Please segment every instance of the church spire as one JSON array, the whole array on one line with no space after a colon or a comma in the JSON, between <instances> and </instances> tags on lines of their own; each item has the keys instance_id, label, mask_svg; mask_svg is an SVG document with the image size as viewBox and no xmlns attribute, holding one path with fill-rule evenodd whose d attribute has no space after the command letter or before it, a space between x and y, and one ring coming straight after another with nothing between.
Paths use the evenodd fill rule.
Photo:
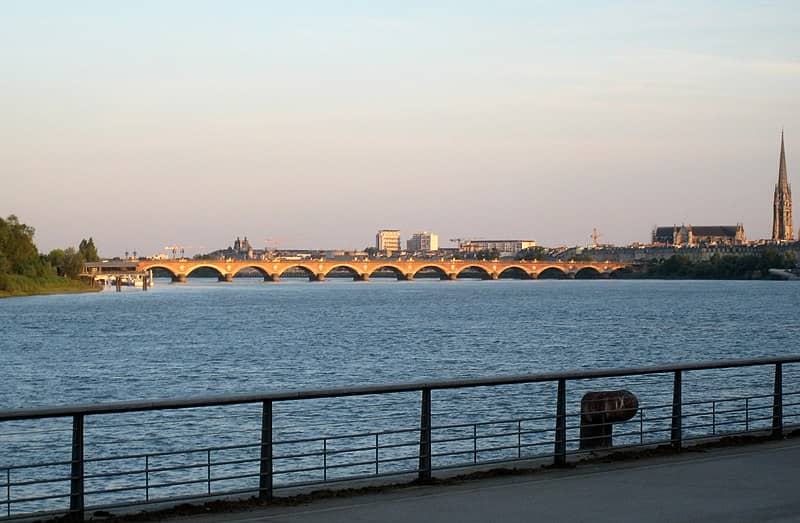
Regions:
<instances>
[{"instance_id":1,"label":"church spire","mask_svg":"<svg viewBox=\"0 0 800 523\"><path fill-rule=\"evenodd\" d=\"M772 239L777 242L794 241L794 233L792 227L792 197L787 174L783 130L781 136L781 147L779 165L779 173L778 182L775 187L773 210L773 230Z\"/></svg>"},{"instance_id":2,"label":"church spire","mask_svg":"<svg viewBox=\"0 0 800 523\"><path fill-rule=\"evenodd\" d=\"M778 187L780 191L788 190L788 184L786 164L785 154L784 139L784 134L782 129L781 138L781 145L779 166L779 170Z\"/></svg>"}]
</instances>

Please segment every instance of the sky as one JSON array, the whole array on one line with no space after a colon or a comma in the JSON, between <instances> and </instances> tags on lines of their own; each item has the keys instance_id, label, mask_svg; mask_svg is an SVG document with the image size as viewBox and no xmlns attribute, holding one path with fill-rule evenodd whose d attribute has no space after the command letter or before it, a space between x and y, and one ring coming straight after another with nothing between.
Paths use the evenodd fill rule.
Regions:
<instances>
[{"instance_id":1,"label":"sky","mask_svg":"<svg viewBox=\"0 0 800 523\"><path fill-rule=\"evenodd\" d=\"M654 225L743 223L748 239L769 238L781 132L785 128L789 181L800 195L800 84L800 22L795 1L437 1L139 1L135 2L12 0L0 3L0 211L34 227L40 252L75 245L91 235L103 256L154 255L175 244L190 254L224 248L246 235L254 247L360 249L374 244L377 229L400 228L403 241L419 230L436 232L445 247L451 238L532 239L543 245L586 245L595 226L604 243L648 242Z\"/></svg>"}]
</instances>

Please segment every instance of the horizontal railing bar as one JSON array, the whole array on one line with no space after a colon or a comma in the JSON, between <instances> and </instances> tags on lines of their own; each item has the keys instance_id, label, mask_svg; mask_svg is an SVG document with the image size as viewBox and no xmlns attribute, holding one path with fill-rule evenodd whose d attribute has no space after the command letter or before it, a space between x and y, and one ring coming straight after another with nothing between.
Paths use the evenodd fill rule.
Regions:
<instances>
[{"instance_id":1,"label":"horizontal railing bar","mask_svg":"<svg viewBox=\"0 0 800 523\"><path fill-rule=\"evenodd\" d=\"M53 499L69 498L71 493L67 492L63 494L55 494L44 496L31 497L25 498L11 499L10 502L12 504L17 504L26 502L41 501Z\"/></svg>"},{"instance_id":2,"label":"horizontal railing bar","mask_svg":"<svg viewBox=\"0 0 800 523\"><path fill-rule=\"evenodd\" d=\"M318 466L299 468L294 469L274 470L272 472L273 476L280 474L291 474L303 472L318 472L316 471L322 472L324 469L324 467L320 465L316 465Z\"/></svg>"},{"instance_id":3,"label":"horizontal railing bar","mask_svg":"<svg viewBox=\"0 0 800 523\"><path fill-rule=\"evenodd\" d=\"M273 486L274 490L280 489L297 488L309 486L333 483L337 483L357 481L371 479L404 475L418 474L420 470L416 468L407 470L383 472L379 474L360 475L343 478L329 478L325 480L308 481L296 482Z\"/></svg>"},{"instance_id":4,"label":"horizontal railing bar","mask_svg":"<svg viewBox=\"0 0 800 523\"><path fill-rule=\"evenodd\" d=\"M269 401L275 402L394 393L414 392L426 389L437 390L558 381L645 375L686 371L746 367L776 364L800 363L800 355L780 357L708 361L684 364L610 369L582 370L488 378L476 378L343 388L275 392L216 396L193 398L122 402L77 406L0 410L0 421L62 417L78 415L91 415L160 410L166 410L254 403Z\"/></svg>"},{"instance_id":5,"label":"horizontal railing bar","mask_svg":"<svg viewBox=\"0 0 800 523\"><path fill-rule=\"evenodd\" d=\"M148 457L152 458L157 457L176 455L201 453L240 449L247 448L257 448L261 446L259 443L252 443L248 444L240 444L229 446L215 446L203 447L195 449L187 449L168 451L162 451L150 453L144 453L116 456L109 456L90 458L84 459L85 463L116 461L138 459Z\"/></svg>"},{"instance_id":6,"label":"horizontal railing bar","mask_svg":"<svg viewBox=\"0 0 800 523\"><path fill-rule=\"evenodd\" d=\"M13 481L9 484L0 484L0 488L5 488L9 486L13 487L22 486L63 482L69 482L72 478L69 476L64 476L57 478L52 478L36 479L21 481Z\"/></svg>"},{"instance_id":7,"label":"horizontal railing bar","mask_svg":"<svg viewBox=\"0 0 800 523\"><path fill-rule=\"evenodd\" d=\"M413 456L405 456L389 458L383 458L378 461L379 464L382 464L396 462L414 460L418 460L418 455L414 454Z\"/></svg>"}]
</instances>

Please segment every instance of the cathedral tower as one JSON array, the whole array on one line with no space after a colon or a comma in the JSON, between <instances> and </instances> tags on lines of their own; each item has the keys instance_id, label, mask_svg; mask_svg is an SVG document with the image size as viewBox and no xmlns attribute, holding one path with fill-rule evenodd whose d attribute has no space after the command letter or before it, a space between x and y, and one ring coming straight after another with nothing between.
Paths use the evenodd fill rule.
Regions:
<instances>
[{"instance_id":1,"label":"cathedral tower","mask_svg":"<svg viewBox=\"0 0 800 523\"><path fill-rule=\"evenodd\" d=\"M779 165L779 173L778 182L775 187L774 195L773 214L773 227L772 240L777 242L786 241L794 241L794 236L792 226L792 205L791 190L788 183L784 145L783 132L781 133L781 147Z\"/></svg>"}]
</instances>

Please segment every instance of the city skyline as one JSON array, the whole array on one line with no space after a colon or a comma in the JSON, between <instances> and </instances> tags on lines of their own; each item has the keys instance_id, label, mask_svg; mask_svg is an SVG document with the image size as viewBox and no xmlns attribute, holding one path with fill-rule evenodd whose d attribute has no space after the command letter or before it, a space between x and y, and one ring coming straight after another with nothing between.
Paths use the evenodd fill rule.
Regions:
<instances>
[{"instance_id":1,"label":"city skyline","mask_svg":"<svg viewBox=\"0 0 800 523\"><path fill-rule=\"evenodd\" d=\"M449 238L531 238L541 245L586 245L595 226L605 243L647 242L654 225L744 223L748 239L771 238L773 193L781 128L785 127L788 182L794 182L793 144L798 143L800 64L796 53L800 22L790 17L792 2L718 4L605 2L579 8L503 1L491 9L476 2L425 4L357 3L334 8L323 3L288 6L245 2L225 7L203 2L142 3L124 8L91 1L72 6L45 1L3 6L0 65L9 72L0 87L2 163L8 186L0 195L0 209L37 228L36 243L42 251L75 244L91 235L104 255L161 253L166 245L182 244L197 252L227 245L232 236L246 233L256 249L276 240L285 248L361 249L372 244L376 230L435 231L447 247Z\"/></svg>"}]
</instances>

